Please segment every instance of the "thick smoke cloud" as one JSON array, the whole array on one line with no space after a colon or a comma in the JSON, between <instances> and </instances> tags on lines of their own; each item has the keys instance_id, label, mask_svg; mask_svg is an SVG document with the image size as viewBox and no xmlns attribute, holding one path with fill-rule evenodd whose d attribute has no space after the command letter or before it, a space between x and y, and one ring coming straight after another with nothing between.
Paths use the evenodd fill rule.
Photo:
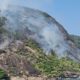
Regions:
<instances>
[{"instance_id":1,"label":"thick smoke cloud","mask_svg":"<svg viewBox=\"0 0 80 80\"><path fill-rule=\"evenodd\" d=\"M5 10L6 10L11 1L12 0L0 0L0 8L3 13L4 11Z\"/></svg>"},{"instance_id":2,"label":"thick smoke cloud","mask_svg":"<svg viewBox=\"0 0 80 80\"><path fill-rule=\"evenodd\" d=\"M7 21L5 25L4 26L5 29L14 34L17 31L21 38L22 37L29 37L33 39L39 43L39 44L43 49L46 53L48 53L52 50L56 52L57 55L62 57L63 56L64 56L67 51L72 55L75 56L77 56L78 59L80 59L79 55L78 57L77 55L77 51L76 48L73 48L70 44L73 44L71 43L69 44L69 43L67 39L66 41L65 37L67 37L67 33L66 33L61 25L59 25L59 23L55 21L56 20L45 13L35 10L32 9L15 6L10 6L9 7L7 3L6 6L8 6L6 9L4 8L6 7L2 8L4 12L3 15L3 16L7 18ZM6 45L8 44L8 41L5 41L5 43L3 44L3 48L4 46L5 48L4 44ZM29 35L28 31L32 32ZM16 36L17 35L13 36L16 37ZM61 30L60 28L61 26ZM65 34L66 36L64 36Z\"/></svg>"}]
</instances>

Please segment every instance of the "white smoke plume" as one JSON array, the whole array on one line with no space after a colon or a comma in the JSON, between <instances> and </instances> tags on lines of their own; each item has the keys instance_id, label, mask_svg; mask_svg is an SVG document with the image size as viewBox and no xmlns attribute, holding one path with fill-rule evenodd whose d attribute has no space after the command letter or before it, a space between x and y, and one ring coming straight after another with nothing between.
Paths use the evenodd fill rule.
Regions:
<instances>
[{"instance_id":1,"label":"white smoke plume","mask_svg":"<svg viewBox=\"0 0 80 80\"><path fill-rule=\"evenodd\" d=\"M41 17L34 20L35 19L30 17L28 20L28 21L27 25L28 23L34 25L35 26L29 26L28 29L33 32L37 34L36 35L32 35L33 38L41 45L45 52L46 50L46 53L48 53L52 50L57 52L55 53L58 53L58 55L63 56L65 56L61 53L64 53L68 48L68 46L65 40L64 39L63 33L59 30L59 28L58 24L51 22L53 21L49 19L48 23L47 21L45 21L48 19L46 16L46 20L45 19L44 21L44 16L37 15ZM40 36L42 37L39 37Z\"/></svg>"},{"instance_id":2,"label":"white smoke plume","mask_svg":"<svg viewBox=\"0 0 80 80\"><path fill-rule=\"evenodd\" d=\"M0 2L0 8L2 12L3 13L7 8L11 1L12 0L0 0L1 4Z\"/></svg>"},{"instance_id":3,"label":"white smoke plume","mask_svg":"<svg viewBox=\"0 0 80 80\"><path fill-rule=\"evenodd\" d=\"M77 56L78 59L80 59L80 57L79 57L77 52L75 46L70 45L71 43L69 44L70 41L65 38L69 36L68 35L61 25L56 21L54 21L56 20L45 13L40 11L39 11L28 8L26 8L18 6L12 6L8 7L7 11L5 11L3 15L8 19L8 21L4 27L12 33L12 32L15 33L17 29L17 33L20 35L20 39L22 36L22 38L24 37L25 39L25 36L29 37L30 36L31 38L36 40L40 45L46 53L48 53L52 50L56 52L56 53L60 58L60 56L64 56L67 51L72 55L75 56ZM26 35L28 35L29 33L29 36ZM15 36L16 38L16 35Z\"/></svg>"},{"instance_id":4,"label":"white smoke plume","mask_svg":"<svg viewBox=\"0 0 80 80\"><path fill-rule=\"evenodd\" d=\"M0 0L0 11L1 9L0 18L4 12L7 8L11 0ZM7 48L7 46L9 43L9 39L3 35L1 33L0 35L0 39L4 38L3 42L0 42L0 49L4 49L6 46ZM1 27L1 26L0 25L0 27ZM1 36L2 36L2 37L1 38Z\"/></svg>"},{"instance_id":5,"label":"white smoke plume","mask_svg":"<svg viewBox=\"0 0 80 80\"><path fill-rule=\"evenodd\" d=\"M0 44L0 50L6 48L9 44L9 40L7 38L5 41Z\"/></svg>"}]
</instances>

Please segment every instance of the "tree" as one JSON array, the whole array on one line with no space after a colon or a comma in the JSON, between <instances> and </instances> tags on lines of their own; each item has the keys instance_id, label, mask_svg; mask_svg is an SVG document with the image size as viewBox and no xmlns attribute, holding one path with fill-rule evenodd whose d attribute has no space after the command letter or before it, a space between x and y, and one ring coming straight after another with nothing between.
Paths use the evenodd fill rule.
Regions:
<instances>
[{"instance_id":1,"label":"tree","mask_svg":"<svg viewBox=\"0 0 80 80\"><path fill-rule=\"evenodd\" d=\"M4 17L0 17L0 34L4 33L2 32L6 32L6 31L3 27L4 23L5 25L6 18Z\"/></svg>"},{"instance_id":2,"label":"tree","mask_svg":"<svg viewBox=\"0 0 80 80\"><path fill-rule=\"evenodd\" d=\"M5 72L5 70L4 72L1 68L0 70L0 80L10 80L8 76Z\"/></svg>"}]
</instances>

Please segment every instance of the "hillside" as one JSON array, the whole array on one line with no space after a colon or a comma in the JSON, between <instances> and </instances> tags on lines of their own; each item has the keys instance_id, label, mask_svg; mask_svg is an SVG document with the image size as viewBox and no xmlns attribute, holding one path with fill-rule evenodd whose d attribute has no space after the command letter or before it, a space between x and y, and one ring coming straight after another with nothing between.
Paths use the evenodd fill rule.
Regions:
<instances>
[{"instance_id":1,"label":"hillside","mask_svg":"<svg viewBox=\"0 0 80 80\"><path fill-rule=\"evenodd\" d=\"M71 41L71 40L68 33L67 32L62 25L58 22L52 17L46 13L44 12L38 11L40 10L36 10L29 8L27 8L19 6L8 6L8 7L5 11L0 13L1 14L0 16L4 18L3 21L5 18L5 23L3 27L3 29L5 33L2 33L3 37L2 35L3 40L1 40L5 42L5 43L1 45L4 47L0 47L1 48L5 47L11 42L15 40L23 40L29 38L30 38L37 42L42 49L44 50L45 54L47 54L51 52L51 51L55 52L58 57L60 58L66 56L67 56L71 59L76 60L74 61L78 61L80 60L79 51L75 45L73 41Z\"/></svg>"},{"instance_id":2,"label":"hillside","mask_svg":"<svg viewBox=\"0 0 80 80\"><path fill-rule=\"evenodd\" d=\"M80 62L79 64L80 58L80 52L78 48L77 47L77 41L78 43L80 41L75 38L70 36L61 24L60 24L53 18L47 14L43 12L36 10L31 9L17 6L19 7L10 6L3 14L0 14L0 68L2 73L0 74L0 78L3 79L5 74L7 74L7 77L18 77L25 78L23 77L27 78L22 80L25 80L30 77L38 77L43 78L40 80L44 80L44 77L48 80L51 80L47 78L67 77L76 77L80 76Z\"/></svg>"},{"instance_id":3,"label":"hillside","mask_svg":"<svg viewBox=\"0 0 80 80\"><path fill-rule=\"evenodd\" d=\"M63 58L59 59L58 58L53 51L51 54L52 55L45 55L42 50L37 44L37 43L32 40L26 40L24 43L19 41L16 41L9 45L5 50L1 51L0 52L1 52L0 59L1 62L0 63L1 67L0 68L6 71L9 76L24 76L22 75L31 76L37 76L42 75L40 76L55 77L63 76L67 76L70 74L66 75L64 74L68 71L69 73L69 71L74 73L75 74L79 73L80 71L80 64L77 63L67 58Z\"/></svg>"},{"instance_id":4,"label":"hillside","mask_svg":"<svg viewBox=\"0 0 80 80\"><path fill-rule=\"evenodd\" d=\"M71 37L74 42L79 49L80 47L80 36L72 35L71 36Z\"/></svg>"}]
</instances>

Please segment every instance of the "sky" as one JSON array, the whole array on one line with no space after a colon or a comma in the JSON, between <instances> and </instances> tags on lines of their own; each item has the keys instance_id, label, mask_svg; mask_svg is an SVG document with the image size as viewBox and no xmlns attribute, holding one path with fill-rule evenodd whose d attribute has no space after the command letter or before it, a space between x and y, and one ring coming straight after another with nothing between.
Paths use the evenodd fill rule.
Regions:
<instances>
[{"instance_id":1,"label":"sky","mask_svg":"<svg viewBox=\"0 0 80 80\"><path fill-rule=\"evenodd\" d=\"M20 5L23 6L32 8L37 9L38 9L47 13L53 17L62 25L63 25L66 30L71 34L80 35L80 0L0 0L0 7L3 7L4 10L8 4Z\"/></svg>"}]
</instances>

